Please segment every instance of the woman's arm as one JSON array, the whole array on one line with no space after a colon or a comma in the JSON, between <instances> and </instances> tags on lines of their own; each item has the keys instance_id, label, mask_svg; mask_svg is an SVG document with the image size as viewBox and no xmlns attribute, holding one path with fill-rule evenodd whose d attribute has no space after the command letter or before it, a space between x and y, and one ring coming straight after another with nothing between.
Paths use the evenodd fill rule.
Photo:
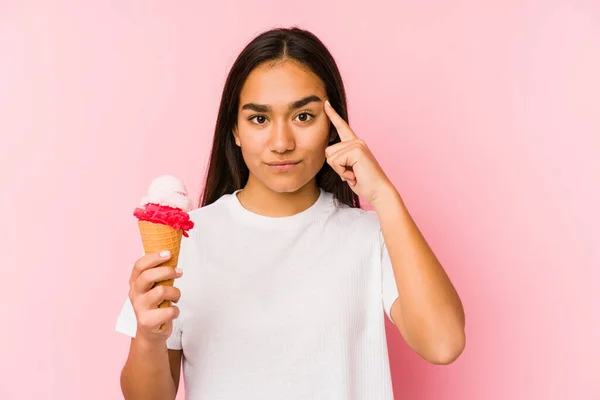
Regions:
<instances>
[{"instance_id":1,"label":"woman's arm","mask_svg":"<svg viewBox=\"0 0 600 400\"><path fill-rule=\"evenodd\" d=\"M462 303L454 287L443 268L416 225L395 188L391 185L387 191L383 191L371 203L379 219L385 243L390 257L399 295L391 310L391 316L407 344L422 357L429 362L437 364L447 364L453 362L462 352L465 346L465 318Z\"/></svg>"},{"instance_id":2,"label":"woman's arm","mask_svg":"<svg viewBox=\"0 0 600 400\"><path fill-rule=\"evenodd\" d=\"M148 400L155 399L160 400L175 399L179 382L181 357L182 357L182 350L168 350L165 343L149 343L140 338L131 339L129 355L121 374L121 389L126 400Z\"/></svg>"},{"instance_id":3,"label":"woman's arm","mask_svg":"<svg viewBox=\"0 0 600 400\"><path fill-rule=\"evenodd\" d=\"M400 196L384 172L365 142L357 137L351 128L336 112L326 100L324 109L339 135L341 141L326 148L327 163L346 181L357 195L366 199L374 208L379 219L385 243L389 253L399 294L399 298L392 307L391 315L406 342L412 348L425 359L435 364L446 364L455 360L462 352L465 346L464 315L462 304L453 286L442 267L409 214Z\"/></svg>"}]
</instances>

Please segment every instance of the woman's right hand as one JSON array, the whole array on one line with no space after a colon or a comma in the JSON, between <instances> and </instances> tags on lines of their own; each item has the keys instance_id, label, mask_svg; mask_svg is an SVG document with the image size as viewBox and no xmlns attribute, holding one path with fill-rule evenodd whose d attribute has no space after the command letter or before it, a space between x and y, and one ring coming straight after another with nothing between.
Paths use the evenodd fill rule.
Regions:
<instances>
[{"instance_id":1,"label":"woman's right hand","mask_svg":"<svg viewBox=\"0 0 600 400\"><path fill-rule=\"evenodd\" d=\"M134 309L137 321L137 329L136 338L140 337L150 342L165 341L172 334L172 321L179 316L179 308L173 305L162 308L158 306L167 299L177 304L181 294L179 289L173 286L154 285L158 282L181 277L182 271L172 267L159 265L170 259L171 255L167 252L158 252L145 255L139 258L134 265L129 283L130 284L129 297Z\"/></svg>"}]
</instances>

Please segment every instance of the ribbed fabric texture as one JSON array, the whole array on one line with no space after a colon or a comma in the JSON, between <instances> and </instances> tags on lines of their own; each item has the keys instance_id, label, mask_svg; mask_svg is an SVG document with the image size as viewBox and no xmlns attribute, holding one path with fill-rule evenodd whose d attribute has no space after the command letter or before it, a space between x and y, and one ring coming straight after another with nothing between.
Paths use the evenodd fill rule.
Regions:
<instances>
[{"instance_id":1,"label":"ribbed fabric texture","mask_svg":"<svg viewBox=\"0 0 600 400\"><path fill-rule=\"evenodd\" d=\"M174 284L181 289L180 313L166 346L172 349L183 349L183 373L187 399L260 400L266 399L391 400L393 396L386 340L384 319L398 295L390 262L376 215L371 211L353 209L335 202L331 193L322 191L318 201L304 212L289 217L273 218L257 215L243 208L235 194L226 195L212 205L191 212L195 227L183 241L179 264L185 274ZM117 331L135 337L136 321L130 302L126 301L117 322Z\"/></svg>"}]
</instances>

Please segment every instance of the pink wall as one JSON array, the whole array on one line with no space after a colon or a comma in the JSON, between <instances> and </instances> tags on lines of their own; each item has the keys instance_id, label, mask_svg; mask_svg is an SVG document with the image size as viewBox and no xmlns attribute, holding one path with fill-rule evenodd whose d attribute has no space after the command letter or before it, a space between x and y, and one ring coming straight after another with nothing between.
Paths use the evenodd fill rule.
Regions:
<instances>
[{"instance_id":1,"label":"pink wall","mask_svg":"<svg viewBox=\"0 0 600 400\"><path fill-rule=\"evenodd\" d=\"M461 359L449 367L429 366L409 352L395 332L390 330L394 383L398 399L496 400L555 399L600 399L600 247L600 3L593 1L506 1L400 2L370 1L367 8L343 2L305 1L296 3L257 1L219 2L93 1L16 2L0 1L0 123L4 221L2 239L3 306L0 359L0 399L106 400L119 398L118 376L128 348L128 339L112 331L125 295L130 267L141 247L131 210L154 175L172 172L185 180L195 196L199 192L223 79L237 51L256 33L271 26L298 24L314 31L327 43L338 60L348 88L352 126L365 138L403 195L410 209L462 294L468 316L468 345Z\"/></svg>"}]
</instances>

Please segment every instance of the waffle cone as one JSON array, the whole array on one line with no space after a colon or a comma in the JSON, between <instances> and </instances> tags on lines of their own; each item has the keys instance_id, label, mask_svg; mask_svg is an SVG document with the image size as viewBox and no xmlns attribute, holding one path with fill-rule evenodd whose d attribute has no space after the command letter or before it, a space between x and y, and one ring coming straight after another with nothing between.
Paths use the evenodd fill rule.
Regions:
<instances>
[{"instance_id":1,"label":"waffle cone","mask_svg":"<svg viewBox=\"0 0 600 400\"><path fill-rule=\"evenodd\" d=\"M159 266L169 266L173 268L177 267L182 235L182 231L173 228L167 225L159 224L146 221L138 221L138 224L145 253L146 254L168 250L171 252L171 258ZM165 281L157 282L156 285L173 286L174 280L170 279ZM165 300L158 306L162 308L170 306L171 301Z\"/></svg>"}]
</instances>

